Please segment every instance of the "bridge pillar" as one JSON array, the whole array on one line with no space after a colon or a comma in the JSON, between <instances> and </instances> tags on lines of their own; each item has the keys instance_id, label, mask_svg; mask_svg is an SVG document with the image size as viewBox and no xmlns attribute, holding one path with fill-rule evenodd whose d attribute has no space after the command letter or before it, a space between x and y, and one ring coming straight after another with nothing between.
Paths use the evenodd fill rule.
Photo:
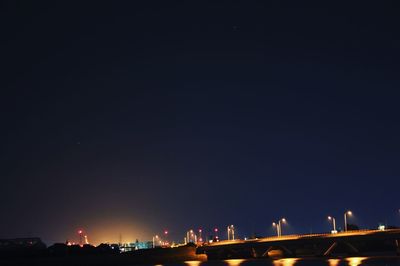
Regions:
<instances>
[{"instance_id":1,"label":"bridge pillar","mask_svg":"<svg viewBox=\"0 0 400 266\"><path fill-rule=\"evenodd\" d=\"M338 248L338 246L340 247L344 247L345 250L347 254L359 254L359 250L350 243L346 241L342 241L340 242L336 242L332 243L332 245L325 251L323 255L326 256L328 256L332 254L334 250Z\"/></svg>"},{"instance_id":2,"label":"bridge pillar","mask_svg":"<svg viewBox=\"0 0 400 266\"><path fill-rule=\"evenodd\" d=\"M269 253L270 252L274 250L281 251L283 256L287 257L290 256L290 257L293 256L293 252L290 249L283 245L278 245L280 246L270 246L262 255L262 257L271 257Z\"/></svg>"}]
</instances>

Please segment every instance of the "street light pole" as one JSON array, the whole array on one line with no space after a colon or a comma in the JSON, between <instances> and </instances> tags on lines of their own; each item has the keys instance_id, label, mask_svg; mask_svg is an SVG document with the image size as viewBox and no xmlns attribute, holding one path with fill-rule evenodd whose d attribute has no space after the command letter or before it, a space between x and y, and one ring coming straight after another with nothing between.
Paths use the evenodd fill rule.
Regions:
<instances>
[{"instance_id":1,"label":"street light pole","mask_svg":"<svg viewBox=\"0 0 400 266\"><path fill-rule=\"evenodd\" d=\"M278 223L279 232L279 236L283 235L282 234L281 225L281 220L279 220Z\"/></svg>"},{"instance_id":2,"label":"street light pole","mask_svg":"<svg viewBox=\"0 0 400 266\"><path fill-rule=\"evenodd\" d=\"M156 246L156 238L158 241L158 235L154 236L153 236L152 240L153 244L153 248L157 247Z\"/></svg>"},{"instance_id":3,"label":"street light pole","mask_svg":"<svg viewBox=\"0 0 400 266\"><path fill-rule=\"evenodd\" d=\"M286 223L286 219L285 218L280 218L282 219L278 220L278 223L273 222L272 225L277 228L277 235L279 238L282 234L282 224L285 223Z\"/></svg>"},{"instance_id":4,"label":"street light pole","mask_svg":"<svg viewBox=\"0 0 400 266\"><path fill-rule=\"evenodd\" d=\"M200 229L198 230L199 234L199 241L202 242L203 242L202 235L202 229Z\"/></svg>"},{"instance_id":5,"label":"street light pole","mask_svg":"<svg viewBox=\"0 0 400 266\"><path fill-rule=\"evenodd\" d=\"M164 230L165 239L164 244L164 246L168 246L168 230Z\"/></svg>"},{"instance_id":6,"label":"street light pole","mask_svg":"<svg viewBox=\"0 0 400 266\"><path fill-rule=\"evenodd\" d=\"M282 223L286 223L286 219L285 218L281 218L279 221L279 235L282 236Z\"/></svg>"},{"instance_id":7,"label":"street light pole","mask_svg":"<svg viewBox=\"0 0 400 266\"><path fill-rule=\"evenodd\" d=\"M83 246L82 238L83 236L83 230L80 229L78 232L79 238L79 245L82 246Z\"/></svg>"},{"instance_id":8,"label":"street light pole","mask_svg":"<svg viewBox=\"0 0 400 266\"><path fill-rule=\"evenodd\" d=\"M228 240L235 240L235 238L234 225L230 225L228 226L227 227L227 232Z\"/></svg>"},{"instance_id":9,"label":"street light pole","mask_svg":"<svg viewBox=\"0 0 400 266\"><path fill-rule=\"evenodd\" d=\"M344 229L346 233L347 231L347 215L352 215L352 212L350 211L346 211L344 214Z\"/></svg>"},{"instance_id":10,"label":"street light pole","mask_svg":"<svg viewBox=\"0 0 400 266\"><path fill-rule=\"evenodd\" d=\"M337 232L336 229L336 221L334 217L328 216L328 219L331 220L332 220L333 228L333 229L332 233L336 233Z\"/></svg>"},{"instance_id":11,"label":"street light pole","mask_svg":"<svg viewBox=\"0 0 400 266\"><path fill-rule=\"evenodd\" d=\"M280 234L279 229L279 224L278 224L274 222L272 224L275 228L276 226L277 233L278 238Z\"/></svg>"}]
</instances>

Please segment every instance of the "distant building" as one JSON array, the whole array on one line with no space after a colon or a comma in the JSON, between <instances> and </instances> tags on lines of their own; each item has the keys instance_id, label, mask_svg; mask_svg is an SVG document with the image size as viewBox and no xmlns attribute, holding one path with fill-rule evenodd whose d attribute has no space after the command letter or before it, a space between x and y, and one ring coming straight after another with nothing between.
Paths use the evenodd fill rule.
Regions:
<instances>
[{"instance_id":1,"label":"distant building","mask_svg":"<svg viewBox=\"0 0 400 266\"><path fill-rule=\"evenodd\" d=\"M121 252L127 252L142 249L146 249L153 248L153 243L154 242L150 241L139 242L137 239L136 242L130 243L120 244L119 247Z\"/></svg>"},{"instance_id":2,"label":"distant building","mask_svg":"<svg viewBox=\"0 0 400 266\"><path fill-rule=\"evenodd\" d=\"M140 242L138 240L134 243L132 243L134 246L136 250L141 249L146 249L153 248L153 243L152 241L148 241Z\"/></svg>"}]
</instances>

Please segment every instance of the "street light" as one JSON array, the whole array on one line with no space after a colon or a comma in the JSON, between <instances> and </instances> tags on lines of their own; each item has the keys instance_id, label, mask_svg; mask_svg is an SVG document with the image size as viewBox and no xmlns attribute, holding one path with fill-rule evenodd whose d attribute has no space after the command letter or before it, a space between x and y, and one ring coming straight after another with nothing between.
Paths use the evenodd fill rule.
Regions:
<instances>
[{"instance_id":1,"label":"street light","mask_svg":"<svg viewBox=\"0 0 400 266\"><path fill-rule=\"evenodd\" d=\"M81 230L78 230L79 240L79 245L82 246L83 244L82 240L83 236L83 230L79 229Z\"/></svg>"},{"instance_id":2,"label":"street light","mask_svg":"<svg viewBox=\"0 0 400 266\"><path fill-rule=\"evenodd\" d=\"M285 223L286 223L286 219L284 218L280 218L282 219L278 220L278 223L273 222L272 225L277 228L277 235L278 237L282 235L282 224Z\"/></svg>"},{"instance_id":3,"label":"street light","mask_svg":"<svg viewBox=\"0 0 400 266\"><path fill-rule=\"evenodd\" d=\"M348 212L347 210L344 214L344 230L347 231L347 215L350 215L351 217L352 213L349 209Z\"/></svg>"},{"instance_id":4,"label":"street light","mask_svg":"<svg viewBox=\"0 0 400 266\"><path fill-rule=\"evenodd\" d=\"M274 227L276 227L277 233L278 238L279 237L279 233L280 235L279 230L279 225L277 223L273 222L272 225Z\"/></svg>"},{"instance_id":5,"label":"street light","mask_svg":"<svg viewBox=\"0 0 400 266\"><path fill-rule=\"evenodd\" d=\"M334 217L328 216L328 220L331 220L333 225L333 229L332 233L334 234L337 233L336 226L336 221Z\"/></svg>"},{"instance_id":6,"label":"street light","mask_svg":"<svg viewBox=\"0 0 400 266\"><path fill-rule=\"evenodd\" d=\"M231 226L227 226L227 232L228 240L235 240L235 238L234 225L229 225Z\"/></svg>"},{"instance_id":7,"label":"street light","mask_svg":"<svg viewBox=\"0 0 400 266\"><path fill-rule=\"evenodd\" d=\"M282 223L286 223L286 219L285 218L281 218L279 221L279 225L280 237L282 234Z\"/></svg>"},{"instance_id":8,"label":"street light","mask_svg":"<svg viewBox=\"0 0 400 266\"><path fill-rule=\"evenodd\" d=\"M168 230L164 230L165 241L164 242L164 246L167 245L168 245L168 232L169 234Z\"/></svg>"},{"instance_id":9,"label":"street light","mask_svg":"<svg viewBox=\"0 0 400 266\"><path fill-rule=\"evenodd\" d=\"M199 237L199 241L202 242L203 242L202 235L202 229L198 229Z\"/></svg>"},{"instance_id":10,"label":"street light","mask_svg":"<svg viewBox=\"0 0 400 266\"><path fill-rule=\"evenodd\" d=\"M153 236L152 240L153 244L153 248L155 248L156 244L156 238L158 242L159 236L157 235L154 236Z\"/></svg>"}]
</instances>

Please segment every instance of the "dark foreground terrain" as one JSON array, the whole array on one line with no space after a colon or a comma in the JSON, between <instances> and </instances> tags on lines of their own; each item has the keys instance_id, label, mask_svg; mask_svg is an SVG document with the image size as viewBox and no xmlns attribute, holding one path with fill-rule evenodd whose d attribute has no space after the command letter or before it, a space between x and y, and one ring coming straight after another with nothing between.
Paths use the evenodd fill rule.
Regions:
<instances>
[{"instance_id":1,"label":"dark foreground terrain","mask_svg":"<svg viewBox=\"0 0 400 266\"><path fill-rule=\"evenodd\" d=\"M138 250L124 253L100 252L93 250L93 252L75 251L67 250L67 252L49 253L14 254L0 257L0 266L15 265L30 265L34 266L39 265L62 265L111 265L116 266L146 264L154 264L177 263L185 261L198 260L204 260L206 259L205 255L196 255L195 246L182 246L184 247L170 248L162 248Z\"/></svg>"}]
</instances>

